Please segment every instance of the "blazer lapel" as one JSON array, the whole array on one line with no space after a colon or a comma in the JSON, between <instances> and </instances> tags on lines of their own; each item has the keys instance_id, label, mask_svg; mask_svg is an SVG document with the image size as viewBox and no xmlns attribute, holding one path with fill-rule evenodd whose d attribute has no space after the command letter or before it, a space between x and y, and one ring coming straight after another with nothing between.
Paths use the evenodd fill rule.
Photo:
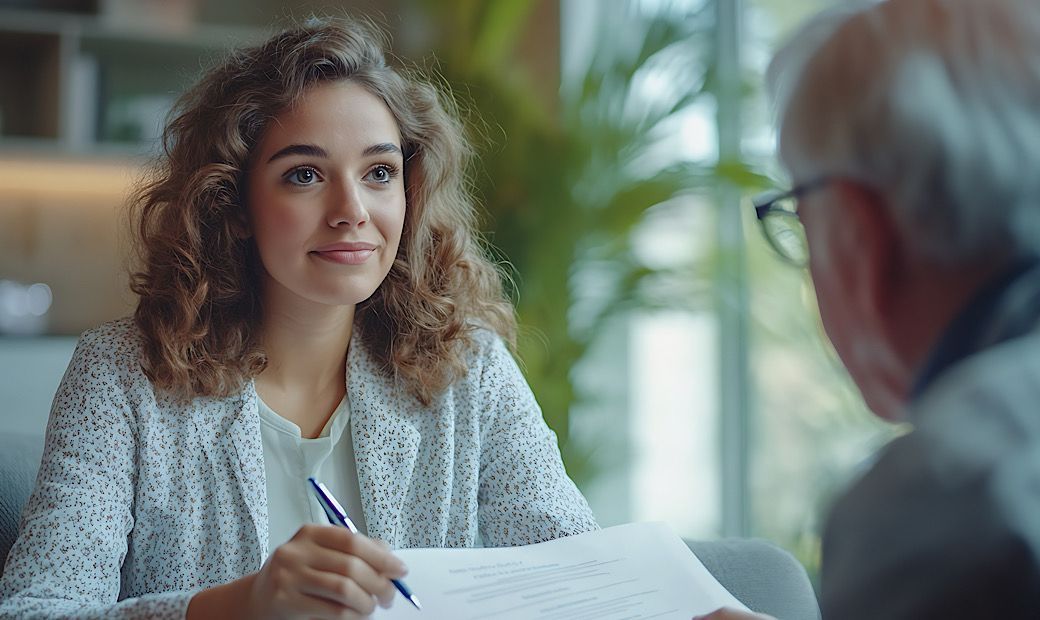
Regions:
<instances>
[{"instance_id":1,"label":"blazer lapel","mask_svg":"<svg viewBox=\"0 0 1040 620\"><path fill-rule=\"evenodd\" d=\"M359 338L355 334L348 352L347 375L347 390L351 413L351 427L362 503L369 536L383 540L394 548L408 544L407 537L401 530L401 513L409 491L412 476L421 441L421 434L407 413L415 408L406 404L407 393L392 379L380 371L378 365L365 349Z\"/></svg>"},{"instance_id":2,"label":"blazer lapel","mask_svg":"<svg viewBox=\"0 0 1040 620\"><path fill-rule=\"evenodd\" d=\"M262 441L254 385L251 381L239 399L233 399L237 408L234 419L229 429L230 439L234 449L228 453L236 456L233 469L244 501L244 507L253 523L257 538L255 547L259 552L254 562L258 569L269 545L266 480Z\"/></svg>"},{"instance_id":3,"label":"blazer lapel","mask_svg":"<svg viewBox=\"0 0 1040 620\"><path fill-rule=\"evenodd\" d=\"M235 558L242 557L241 569L245 572L259 570L269 543L265 468L254 384L250 382L240 395L224 398L202 398L197 400L195 424L210 463L217 475L222 477L238 491L236 498L233 489L213 489L218 501L234 503L232 509L248 515L251 533L256 536L244 541L237 536L218 552L231 554ZM234 476L226 473L229 468Z\"/></svg>"}]
</instances>

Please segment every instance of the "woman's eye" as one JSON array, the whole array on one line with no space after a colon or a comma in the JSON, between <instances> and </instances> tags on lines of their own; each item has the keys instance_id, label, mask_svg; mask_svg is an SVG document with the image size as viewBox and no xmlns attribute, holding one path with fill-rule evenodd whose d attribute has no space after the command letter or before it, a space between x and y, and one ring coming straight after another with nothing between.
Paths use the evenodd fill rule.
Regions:
<instances>
[{"instance_id":1,"label":"woman's eye","mask_svg":"<svg viewBox=\"0 0 1040 620\"><path fill-rule=\"evenodd\" d=\"M385 165L381 165L374 168L368 173L367 177L374 182L384 184L389 183L396 175L396 171L395 169Z\"/></svg>"},{"instance_id":2,"label":"woman's eye","mask_svg":"<svg viewBox=\"0 0 1040 620\"><path fill-rule=\"evenodd\" d=\"M318 178L316 171L310 168L302 167L301 168L297 168L288 173L286 179L291 183L295 185L310 185L316 182Z\"/></svg>"}]
</instances>

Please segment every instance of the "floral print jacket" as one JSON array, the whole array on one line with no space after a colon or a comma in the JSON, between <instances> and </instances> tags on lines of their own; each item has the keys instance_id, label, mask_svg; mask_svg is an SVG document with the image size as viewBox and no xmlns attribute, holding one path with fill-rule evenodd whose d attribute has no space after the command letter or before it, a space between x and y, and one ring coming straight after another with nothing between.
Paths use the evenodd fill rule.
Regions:
<instances>
[{"instance_id":1,"label":"floral print jacket","mask_svg":"<svg viewBox=\"0 0 1040 620\"><path fill-rule=\"evenodd\" d=\"M53 617L183 617L191 597L200 590L259 570L268 548L266 483L255 386L228 398L198 398L186 406L156 391L140 369L141 337L131 320L124 318L83 334L56 395L47 428L44 454L36 487L23 513L21 535L10 553L0 584L0 618ZM523 545L598 528L587 503L565 472L555 440L513 358L498 337L479 331L467 374L425 407L384 374L356 336L348 351L346 378L361 498L369 533L397 548Z\"/></svg>"}]
</instances>

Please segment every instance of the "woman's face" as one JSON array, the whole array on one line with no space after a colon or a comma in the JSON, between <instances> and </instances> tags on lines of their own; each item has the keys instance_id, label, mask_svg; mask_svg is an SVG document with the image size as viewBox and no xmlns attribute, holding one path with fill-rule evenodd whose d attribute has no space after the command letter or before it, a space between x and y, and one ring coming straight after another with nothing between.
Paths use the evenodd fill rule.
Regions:
<instances>
[{"instance_id":1,"label":"woman's face","mask_svg":"<svg viewBox=\"0 0 1040 620\"><path fill-rule=\"evenodd\" d=\"M353 306L372 296L393 265L400 241L406 208L400 131L386 104L361 86L345 81L317 85L308 91L298 105L270 121L256 150L248 177L248 211L263 270L265 304Z\"/></svg>"}]
</instances>

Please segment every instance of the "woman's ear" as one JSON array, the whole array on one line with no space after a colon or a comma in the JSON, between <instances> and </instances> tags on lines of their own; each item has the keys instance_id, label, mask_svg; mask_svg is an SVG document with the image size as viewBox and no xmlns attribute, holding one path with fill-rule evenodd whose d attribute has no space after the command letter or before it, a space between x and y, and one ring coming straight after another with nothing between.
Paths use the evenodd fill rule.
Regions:
<instances>
[{"instance_id":1,"label":"woman's ear","mask_svg":"<svg viewBox=\"0 0 1040 620\"><path fill-rule=\"evenodd\" d=\"M250 239L253 235L253 228L249 208L249 188L250 178L249 169L250 163L246 162L243 168L240 168L234 182L233 191L236 196L234 200L235 207L230 217L230 225L235 238L241 240Z\"/></svg>"},{"instance_id":2,"label":"woman's ear","mask_svg":"<svg viewBox=\"0 0 1040 620\"><path fill-rule=\"evenodd\" d=\"M243 240L251 238L253 235L251 223L248 216L247 211L243 206L234 212L230 222L232 233L236 239Z\"/></svg>"},{"instance_id":3,"label":"woman's ear","mask_svg":"<svg viewBox=\"0 0 1040 620\"><path fill-rule=\"evenodd\" d=\"M248 206L248 183L246 175L240 175L237 181L237 200L235 200L236 205L230 217L230 223L234 237L240 240L244 240L253 237L253 229Z\"/></svg>"}]
</instances>

